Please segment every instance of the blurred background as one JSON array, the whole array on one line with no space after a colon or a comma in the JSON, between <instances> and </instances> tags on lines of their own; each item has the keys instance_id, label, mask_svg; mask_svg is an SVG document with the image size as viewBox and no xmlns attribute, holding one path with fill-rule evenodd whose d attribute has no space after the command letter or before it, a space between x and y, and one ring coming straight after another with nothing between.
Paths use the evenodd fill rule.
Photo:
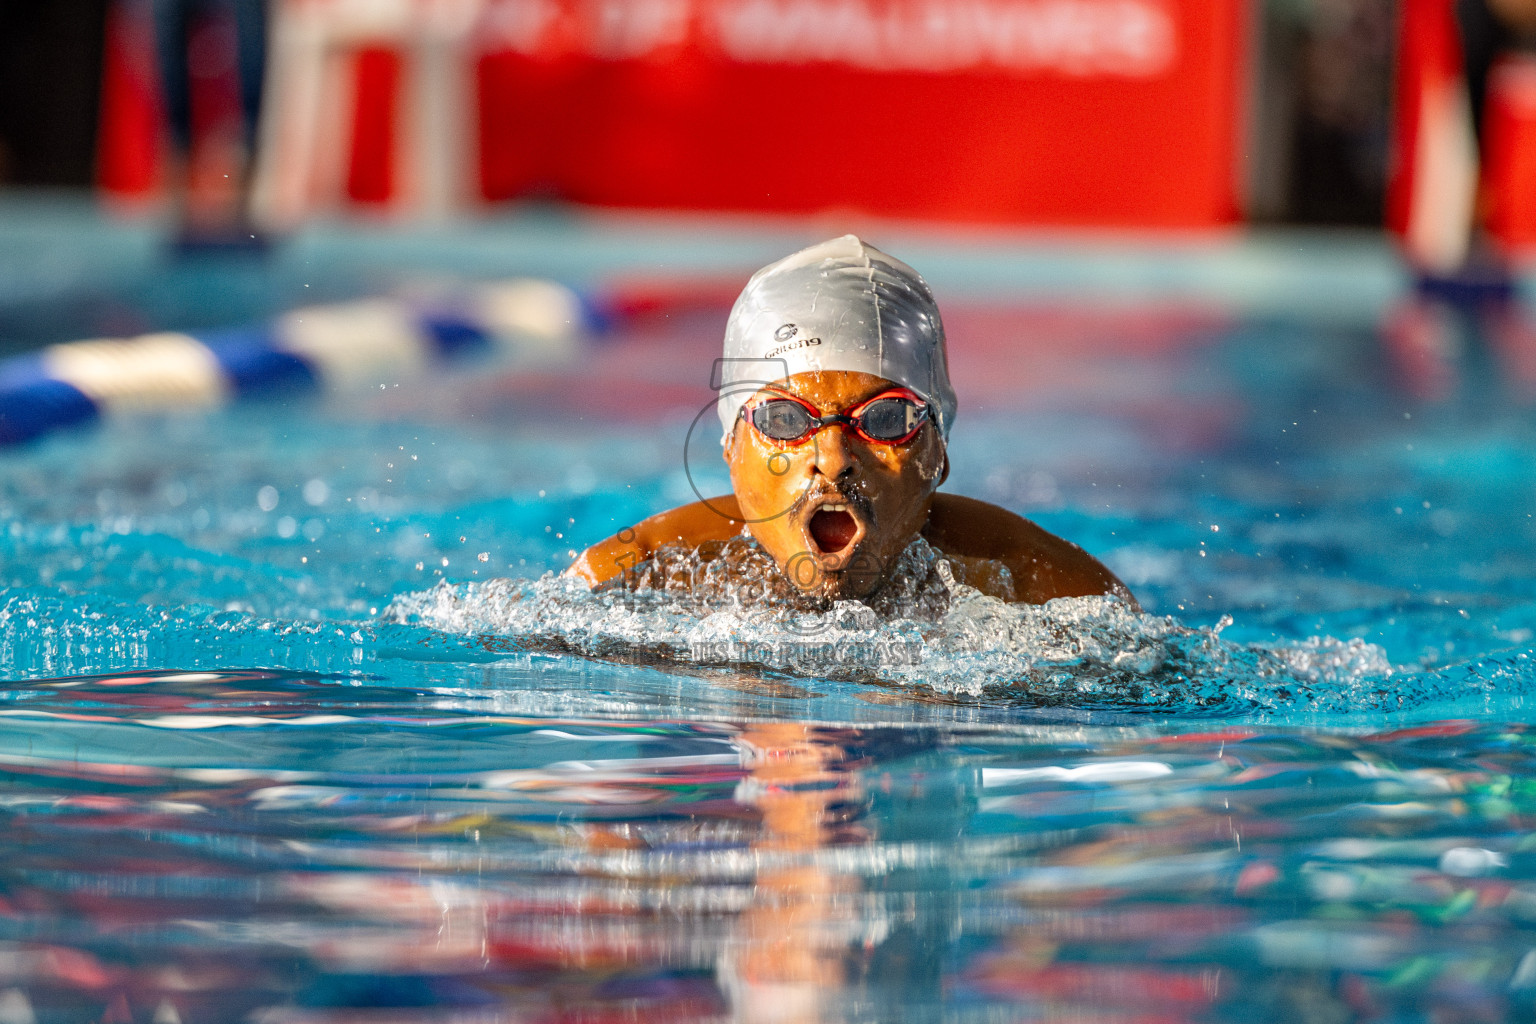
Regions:
<instances>
[{"instance_id":1,"label":"blurred background","mask_svg":"<svg viewBox=\"0 0 1536 1024\"><path fill-rule=\"evenodd\" d=\"M0 8L0 180L8 188L92 189L121 206L185 202L195 217L249 189L249 216L266 227L290 227L318 214L351 213L419 217L488 212L495 204L528 199L630 207L787 212L849 208L887 216L981 223L1204 229L1247 222L1382 226L1397 134L1413 131L1393 102L1398 53L1411 16L1389 0L1185 0L953 0L929 3L826 0L10 0ZM1531 225L1512 213L1505 234L1528 243Z\"/></svg>"},{"instance_id":2,"label":"blurred background","mask_svg":"<svg viewBox=\"0 0 1536 1024\"><path fill-rule=\"evenodd\" d=\"M183 203L190 217L236 216L234 193L248 193L243 213L266 228L292 227L318 214L476 215L515 200L676 209L787 212L839 209L949 222L1199 229L1246 223L1383 226L1391 190L1411 193L1417 137L1440 129L1420 124L1425 92L1461 72L1487 153L1482 172L1498 238L1515 246L1536 241L1528 174L1532 71L1519 36L1534 16L1517 0L1214 0L431 0L8 0L0 6L0 183L9 188L91 189L122 207Z\"/></svg>"},{"instance_id":3,"label":"blurred background","mask_svg":"<svg viewBox=\"0 0 1536 1024\"><path fill-rule=\"evenodd\" d=\"M1376 331L1409 390L1423 398L1446 392L1450 355L1471 333L1497 348L1522 380L1536 372L1520 277L1536 247L1536 2L1520 0L0 0L0 354L64 341L260 324L295 306L419 286L423 276L483 280L535 274L578 289L588 334L634 314L724 307L746 271L800 244L852 229L909 257L946 296L1013 302L1070 300L1084 316L1105 303L1168 301L1248 315L1299 313ZM41 430L0 410L13 441Z\"/></svg>"}]
</instances>

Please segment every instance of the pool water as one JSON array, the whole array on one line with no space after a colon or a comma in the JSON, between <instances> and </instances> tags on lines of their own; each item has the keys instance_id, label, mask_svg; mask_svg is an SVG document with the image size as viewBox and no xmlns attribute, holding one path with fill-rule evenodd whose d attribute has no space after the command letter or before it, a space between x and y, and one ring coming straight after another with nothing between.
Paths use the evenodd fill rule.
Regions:
<instances>
[{"instance_id":1,"label":"pool water","mask_svg":"<svg viewBox=\"0 0 1536 1024\"><path fill-rule=\"evenodd\" d=\"M798 1021L1493 1021L1536 1013L1536 738L1526 700L1536 686L1536 416L1495 355L1465 351L1437 401L1416 400L1371 331L1158 305L1089 309L971 302L946 308L960 405L948 489L1005 504L1100 555L1134 590L1147 612L1095 599L1013 610L949 585L923 616L717 608L668 594L587 595L552 577L579 548L655 510L725 489L723 466L701 421L723 310L635 324L553 371L463 368L346 397L114 423L0 455L0 844L0 1021Z\"/></svg>"}]
</instances>

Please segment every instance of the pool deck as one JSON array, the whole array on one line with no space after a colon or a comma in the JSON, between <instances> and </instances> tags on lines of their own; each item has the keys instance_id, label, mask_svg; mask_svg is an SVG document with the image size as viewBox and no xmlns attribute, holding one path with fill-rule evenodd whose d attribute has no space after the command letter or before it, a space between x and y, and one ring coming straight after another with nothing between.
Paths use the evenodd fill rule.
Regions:
<instances>
[{"instance_id":1,"label":"pool deck","mask_svg":"<svg viewBox=\"0 0 1536 1024\"><path fill-rule=\"evenodd\" d=\"M1257 228L1191 235L938 226L842 214L795 218L619 211L531 205L495 208L478 218L432 224L358 219L316 221L258 253L176 256L165 217L113 215L87 196L13 191L0 193L0 353L90 333L122 334L191 325L172 322L196 309L200 320L225 323L263 317L287 305L359 294L420 275L484 278L539 274L590 287L619 278L678 280L737 278L801 245L853 230L920 268L942 298L1111 305L1151 303L1200 306L1244 315L1294 317L1365 328L1408 288L1410 277L1390 240L1378 231ZM1529 266L1523 282L1529 295L1536 278Z\"/></svg>"}]
</instances>

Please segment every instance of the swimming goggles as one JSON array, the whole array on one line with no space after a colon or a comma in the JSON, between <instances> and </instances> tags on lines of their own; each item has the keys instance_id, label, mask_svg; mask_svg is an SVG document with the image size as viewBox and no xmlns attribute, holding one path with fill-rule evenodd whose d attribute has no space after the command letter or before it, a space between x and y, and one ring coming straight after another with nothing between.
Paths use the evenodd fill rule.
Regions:
<instances>
[{"instance_id":1,"label":"swimming goggles","mask_svg":"<svg viewBox=\"0 0 1536 1024\"><path fill-rule=\"evenodd\" d=\"M854 407L845 414L823 414L802 398L772 391L769 397L744 404L741 413L765 439L787 445L798 445L807 441L821 429L833 425L843 425L867 442L888 445L902 444L914 437L928 418L928 404L904 388L878 394Z\"/></svg>"}]
</instances>

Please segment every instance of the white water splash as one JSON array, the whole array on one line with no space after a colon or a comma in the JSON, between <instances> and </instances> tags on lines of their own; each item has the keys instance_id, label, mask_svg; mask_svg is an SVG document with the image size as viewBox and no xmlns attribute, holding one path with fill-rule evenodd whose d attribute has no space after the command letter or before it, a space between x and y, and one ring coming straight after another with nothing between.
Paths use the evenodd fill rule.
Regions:
<instances>
[{"instance_id":1,"label":"white water splash","mask_svg":"<svg viewBox=\"0 0 1536 1024\"><path fill-rule=\"evenodd\" d=\"M904 554L892 578L871 602L839 601L822 608L797 603L772 581L741 572L744 564L765 558L750 540L721 557L670 554L625 586L592 592L578 579L548 575L536 581L505 579L437 587L394 599L384 618L461 634L488 634L593 657L660 662L879 684L957 695L1005 694L1035 704L1191 712L1290 707L1345 710L1393 673L1383 649L1362 641L1313 638L1292 646L1243 646L1222 640L1220 629L1191 628L1170 617L1140 613L1112 597L1061 598L1039 606L1004 603L956 580L951 565L920 538Z\"/></svg>"}]
</instances>

